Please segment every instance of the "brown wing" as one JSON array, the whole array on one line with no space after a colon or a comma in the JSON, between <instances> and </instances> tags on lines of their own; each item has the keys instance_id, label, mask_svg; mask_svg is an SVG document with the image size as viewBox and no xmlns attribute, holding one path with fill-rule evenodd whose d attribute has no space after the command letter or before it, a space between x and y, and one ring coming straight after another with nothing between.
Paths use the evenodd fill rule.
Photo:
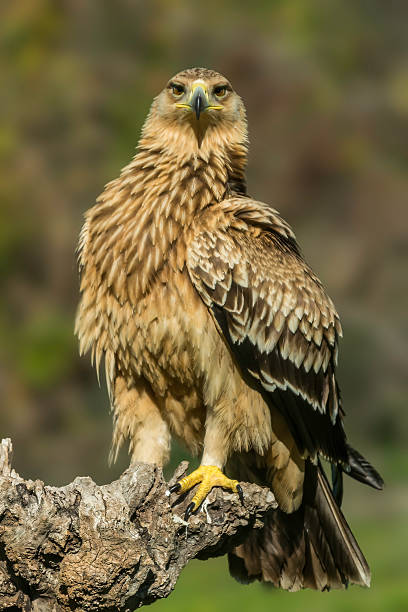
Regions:
<instances>
[{"instance_id":1,"label":"brown wing","mask_svg":"<svg viewBox=\"0 0 408 612\"><path fill-rule=\"evenodd\" d=\"M248 383L262 393L271 407L279 409L286 418L301 452L315 459L318 453L334 462L347 463L347 455L338 388L335 377L338 338L341 333L341 326L334 307L319 281L301 257L293 232L277 213L264 205L242 197L237 197L219 204L220 213L209 210L197 221L196 233L189 244L187 262L191 280L214 316Z\"/></svg>"}]
</instances>

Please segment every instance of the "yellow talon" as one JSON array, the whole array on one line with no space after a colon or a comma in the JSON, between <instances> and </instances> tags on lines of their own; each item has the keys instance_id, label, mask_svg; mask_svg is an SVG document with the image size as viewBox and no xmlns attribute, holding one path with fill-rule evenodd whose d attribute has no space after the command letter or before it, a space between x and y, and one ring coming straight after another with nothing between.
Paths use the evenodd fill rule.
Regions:
<instances>
[{"instance_id":1,"label":"yellow talon","mask_svg":"<svg viewBox=\"0 0 408 612\"><path fill-rule=\"evenodd\" d=\"M233 480L224 475L222 471L217 466L201 465L200 467L187 476L182 479L171 488L170 492L184 493L190 489L196 484L200 484L186 511L186 518L201 505L212 488L217 486L230 490L239 494L242 500L242 490L237 480Z\"/></svg>"}]
</instances>

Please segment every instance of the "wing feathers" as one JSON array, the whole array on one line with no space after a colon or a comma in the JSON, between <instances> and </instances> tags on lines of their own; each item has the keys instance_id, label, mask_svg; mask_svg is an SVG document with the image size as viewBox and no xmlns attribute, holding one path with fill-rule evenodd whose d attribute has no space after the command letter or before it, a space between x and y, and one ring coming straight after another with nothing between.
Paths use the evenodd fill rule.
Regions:
<instances>
[{"instance_id":1,"label":"wing feathers","mask_svg":"<svg viewBox=\"0 0 408 612\"><path fill-rule=\"evenodd\" d=\"M210 306L229 345L247 379L268 397L268 401L278 406L290 423L300 449L315 458L318 452L335 461L345 461L347 457L344 444L344 435L339 416L339 397L334 371L338 337L341 330L337 314L332 303L316 278L301 257L292 231L276 212L247 198L236 198L220 203L226 215L214 225L214 216L208 210L199 221L195 235L188 248L187 262L191 279L206 304Z\"/></svg>"}]
</instances>

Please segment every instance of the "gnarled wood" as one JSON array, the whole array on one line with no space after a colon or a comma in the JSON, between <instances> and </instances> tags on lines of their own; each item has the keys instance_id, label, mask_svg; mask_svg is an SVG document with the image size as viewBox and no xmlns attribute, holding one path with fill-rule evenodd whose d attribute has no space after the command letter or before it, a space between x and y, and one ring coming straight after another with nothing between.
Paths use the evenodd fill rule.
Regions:
<instances>
[{"instance_id":1,"label":"gnarled wood","mask_svg":"<svg viewBox=\"0 0 408 612\"><path fill-rule=\"evenodd\" d=\"M46 486L40 481L23 480L11 467L12 449L11 440L4 439L0 446L0 609L32 611L129 611L168 595L172 591L183 568L193 558L206 559L224 554L245 539L249 529L262 527L265 514L278 506L272 493L253 484L243 484L244 504L236 495L213 489L204 508L186 522L182 519L191 494L183 497L165 495L168 488L160 468L150 464L137 464L125 471L117 481L99 487L88 477L79 477L65 487ZM186 472L188 464L184 461L177 469L169 484L173 483Z\"/></svg>"}]
</instances>

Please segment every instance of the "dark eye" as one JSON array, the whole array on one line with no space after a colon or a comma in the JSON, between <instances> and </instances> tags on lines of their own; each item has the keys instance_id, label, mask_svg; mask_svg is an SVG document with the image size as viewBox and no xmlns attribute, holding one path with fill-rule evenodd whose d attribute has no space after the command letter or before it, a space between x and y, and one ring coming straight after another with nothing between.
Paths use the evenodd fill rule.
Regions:
<instances>
[{"instance_id":1,"label":"dark eye","mask_svg":"<svg viewBox=\"0 0 408 612\"><path fill-rule=\"evenodd\" d=\"M222 85L215 87L214 90L213 89L215 95L219 98L221 98L225 96L227 90L226 86L223 86Z\"/></svg>"},{"instance_id":2,"label":"dark eye","mask_svg":"<svg viewBox=\"0 0 408 612\"><path fill-rule=\"evenodd\" d=\"M182 85L176 84L173 83L171 86L173 95L177 97L180 97L185 91L184 87Z\"/></svg>"}]
</instances>

